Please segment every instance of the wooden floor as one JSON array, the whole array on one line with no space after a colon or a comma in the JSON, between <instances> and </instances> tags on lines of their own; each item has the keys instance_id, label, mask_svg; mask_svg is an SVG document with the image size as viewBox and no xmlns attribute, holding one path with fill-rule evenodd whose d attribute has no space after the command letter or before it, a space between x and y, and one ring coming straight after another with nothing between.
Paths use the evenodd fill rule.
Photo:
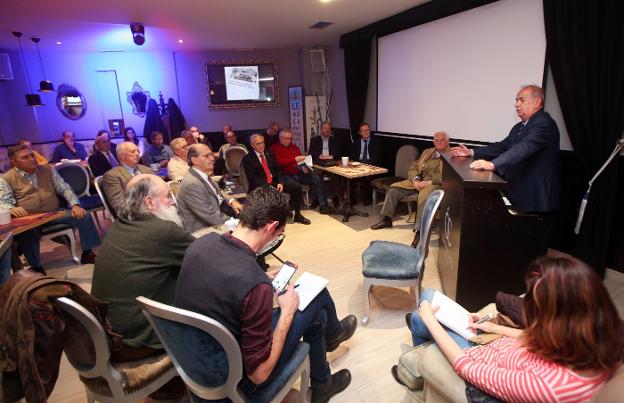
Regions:
<instances>
[{"instance_id":1,"label":"wooden floor","mask_svg":"<svg viewBox=\"0 0 624 403\"><path fill-rule=\"evenodd\" d=\"M312 225L288 224L286 230L286 240L277 252L278 257L297 263L301 272L308 271L330 279L328 287L334 299L339 317L354 313L360 320L364 311L361 258L362 252L372 240L387 240L409 244L413 238L412 226L405 222L406 214L396 221L394 228L372 231L368 227L379 220L379 208L363 207L371 214L368 218L354 217L347 223L342 223L339 216L326 216L310 211L303 211L304 215L312 221ZM328 356L332 372L347 367L352 373L352 382L349 388L334 398L331 402L394 402L409 401L409 395L391 378L390 369L397 361L401 353L401 344L411 344L411 339L404 321L405 313L415 308L414 295L410 295L409 290L376 287L371 302L371 313L368 326L359 326L354 336ZM73 265L64 247L47 243L42 246L43 262L50 275L69 278L89 291L91 286L92 265L78 266ZM84 389L75 372L64 357L61 373L49 402L82 402L86 400ZM437 235L433 234L423 286L440 289L440 284L437 269ZM621 273L612 272L610 291L624 301L624 284ZM279 268L279 262L271 257L267 262L274 268Z\"/></svg>"}]
</instances>

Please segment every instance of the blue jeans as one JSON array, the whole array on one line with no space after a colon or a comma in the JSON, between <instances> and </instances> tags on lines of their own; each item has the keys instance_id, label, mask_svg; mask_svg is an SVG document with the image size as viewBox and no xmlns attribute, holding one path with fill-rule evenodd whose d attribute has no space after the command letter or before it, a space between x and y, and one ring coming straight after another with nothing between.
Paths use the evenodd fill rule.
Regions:
<instances>
[{"instance_id":1,"label":"blue jeans","mask_svg":"<svg viewBox=\"0 0 624 403\"><path fill-rule=\"evenodd\" d=\"M327 197L323 181L321 179L317 174L312 171L307 174L300 172L294 175L282 175L282 179L285 187L289 187L293 189L294 192L298 186L299 193L301 190L301 184L310 186L316 193L316 197L321 205L327 205Z\"/></svg>"},{"instance_id":2,"label":"blue jeans","mask_svg":"<svg viewBox=\"0 0 624 403\"><path fill-rule=\"evenodd\" d=\"M410 325L410 330L412 334L413 344L415 347L429 341L433 341L433 338L425 324L421 318L417 310L412 313ZM458 344L461 349L465 349L476 345L449 329L443 326L451 338ZM424 289L420 297L419 303L426 300L430 302L432 301L435 290L431 289Z\"/></svg>"},{"instance_id":3,"label":"blue jeans","mask_svg":"<svg viewBox=\"0 0 624 403\"><path fill-rule=\"evenodd\" d=\"M310 377L313 385L324 384L331 380L331 373L326 357L326 338L335 336L342 330L342 326L337 316L333 300L327 289L324 289L308 306L303 312L296 312L285 340L282 352L268 380L264 384L256 386L261 388L276 375L290 358L302 338L310 345ZM239 385L247 396L252 395L256 385L245 376L243 380ZM273 309L272 328L274 329L277 324L280 314L280 308Z\"/></svg>"},{"instance_id":4,"label":"blue jeans","mask_svg":"<svg viewBox=\"0 0 624 403\"><path fill-rule=\"evenodd\" d=\"M77 219L72 216L70 210L63 209L59 209L60 211L65 210L67 215L45 224L40 227L23 233L16 236L15 239L22 252L33 269L41 266L40 253L40 244L41 234L40 229L49 226L59 224L65 224L78 229L80 236L80 240L83 251L93 249L101 244L100 238L92 219L91 214L87 213L82 219Z\"/></svg>"}]
</instances>

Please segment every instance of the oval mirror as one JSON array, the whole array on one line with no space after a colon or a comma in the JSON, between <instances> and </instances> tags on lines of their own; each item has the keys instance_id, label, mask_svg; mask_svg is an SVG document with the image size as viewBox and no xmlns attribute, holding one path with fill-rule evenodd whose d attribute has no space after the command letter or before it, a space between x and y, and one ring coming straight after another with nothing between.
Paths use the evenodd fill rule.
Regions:
<instances>
[{"instance_id":1,"label":"oval mirror","mask_svg":"<svg viewBox=\"0 0 624 403\"><path fill-rule=\"evenodd\" d=\"M67 119L77 120L82 118L86 114L87 108L86 99L79 90L72 86L67 84L61 84L58 88L56 102L59 110Z\"/></svg>"}]
</instances>

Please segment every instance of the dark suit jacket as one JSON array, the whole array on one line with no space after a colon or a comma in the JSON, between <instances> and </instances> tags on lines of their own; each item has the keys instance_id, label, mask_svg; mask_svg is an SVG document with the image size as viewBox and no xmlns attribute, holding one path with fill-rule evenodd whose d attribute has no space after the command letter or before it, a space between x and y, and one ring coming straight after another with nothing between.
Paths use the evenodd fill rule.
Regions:
<instances>
[{"instance_id":1,"label":"dark suit jacket","mask_svg":"<svg viewBox=\"0 0 624 403\"><path fill-rule=\"evenodd\" d=\"M322 136L315 136L310 139L309 153L312 157L314 162L318 161L319 157L322 153L323 149ZM337 160L341 158L341 151L337 140L334 136L330 136L329 141L329 154L332 155L334 160Z\"/></svg>"},{"instance_id":2,"label":"dark suit jacket","mask_svg":"<svg viewBox=\"0 0 624 403\"><path fill-rule=\"evenodd\" d=\"M380 161L380 157L381 153L379 141L376 136L372 135L370 136L368 145L369 163L373 165L378 165ZM362 138L360 137L354 141L352 145L351 150L350 160L356 161L360 161L360 155Z\"/></svg>"},{"instance_id":3,"label":"dark suit jacket","mask_svg":"<svg viewBox=\"0 0 624 403\"><path fill-rule=\"evenodd\" d=\"M112 168L112 167L109 161L103 153L99 151L95 151L93 155L91 155L88 159L89 166L94 176L97 177L102 175ZM111 148L111 154L117 159L116 153Z\"/></svg>"},{"instance_id":4,"label":"dark suit jacket","mask_svg":"<svg viewBox=\"0 0 624 403\"><path fill-rule=\"evenodd\" d=\"M245 171L246 176L249 184L249 188L246 192L250 192L258 187L266 185L266 176L263 168L254 150L252 150L242 158L242 167ZM273 154L268 151L265 151L265 155L269 169L273 178L272 185L276 185L279 183L283 183L280 172L276 164Z\"/></svg>"},{"instance_id":5,"label":"dark suit jacket","mask_svg":"<svg viewBox=\"0 0 624 403\"><path fill-rule=\"evenodd\" d=\"M532 115L524 127L521 122L514 126L507 137L500 142L483 147L474 149L474 158L490 160L496 166L496 172L502 176L508 183L507 195L512 204L523 212L548 212L558 209L560 200L559 147L559 131L557 125L547 112L541 110Z\"/></svg>"}]
</instances>

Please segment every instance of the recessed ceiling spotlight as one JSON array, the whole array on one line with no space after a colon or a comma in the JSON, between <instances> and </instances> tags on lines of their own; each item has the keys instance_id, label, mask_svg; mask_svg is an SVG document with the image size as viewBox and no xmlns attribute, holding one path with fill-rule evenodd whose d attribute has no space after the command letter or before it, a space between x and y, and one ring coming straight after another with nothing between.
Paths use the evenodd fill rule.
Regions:
<instances>
[{"instance_id":1,"label":"recessed ceiling spotlight","mask_svg":"<svg viewBox=\"0 0 624 403\"><path fill-rule=\"evenodd\" d=\"M181 44L185 42L184 41L183 39L179 39L178 42L179 43Z\"/></svg>"},{"instance_id":2,"label":"recessed ceiling spotlight","mask_svg":"<svg viewBox=\"0 0 624 403\"><path fill-rule=\"evenodd\" d=\"M332 1L333 0L320 0L320 2L324 3L328 3Z\"/></svg>"},{"instance_id":3,"label":"recessed ceiling spotlight","mask_svg":"<svg viewBox=\"0 0 624 403\"><path fill-rule=\"evenodd\" d=\"M56 44L57 45L62 45L62 42L61 41L57 41Z\"/></svg>"}]
</instances>

